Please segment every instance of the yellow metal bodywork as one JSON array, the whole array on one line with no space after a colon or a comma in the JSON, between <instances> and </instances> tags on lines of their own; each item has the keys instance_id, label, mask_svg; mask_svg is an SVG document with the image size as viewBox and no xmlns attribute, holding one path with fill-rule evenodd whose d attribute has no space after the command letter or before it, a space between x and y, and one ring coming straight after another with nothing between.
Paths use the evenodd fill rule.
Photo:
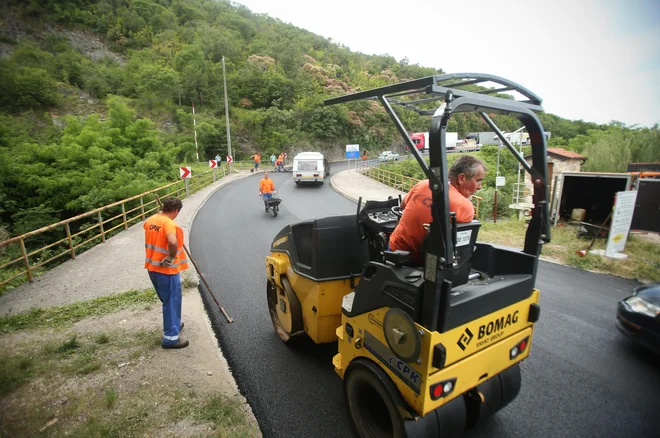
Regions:
<instances>
[{"instance_id":1,"label":"yellow metal bodywork","mask_svg":"<svg viewBox=\"0 0 660 438\"><path fill-rule=\"evenodd\" d=\"M432 332L419 325L416 327L422 332L420 363L405 363L396 357L387 346L383 328L384 315L390 309L386 307L351 318L342 314L342 325L336 329L339 353L332 360L338 375L343 378L348 365L357 358L364 357L376 362L390 377L407 403L418 415L423 416L524 359L528 356L531 347L534 324L528 321L530 305L539 301L539 291L535 289L529 298L458 327L444 333ZM434 383L456 378L454 389L448 396L432 401L430 388ZM432 365L434 346L441 343L446 348L446 360L444 368L438 369ZM525 338L529 338L526 350L513 359L509 358L511 349ZM347 323L353 327L353 337L349 337L345 329ZM473 334L468 343L467 331ZM460 340L465 348L464 352L458 344Z\"/></svg>"},{"instance_id":2,"label":"yellow metal bodywork","mask_svg":"<svg viewBox=\"0 0 660 438\"><path fill-rule=\"evenodd\" d=\"M289 257L286 253L278 252L272 252L270 256L266 256L266 274L269 280L279 287L283 288L281 280L283 276L289 280L296 296L301 304L304 330L315 343L325 343L337 341L336 330L341 323L341 305L343 297L352 291L350 279L345 279L317 282L298 274L293 271ZM353 281L358 282L357 276Z\"/></svg>"}]
</instances>

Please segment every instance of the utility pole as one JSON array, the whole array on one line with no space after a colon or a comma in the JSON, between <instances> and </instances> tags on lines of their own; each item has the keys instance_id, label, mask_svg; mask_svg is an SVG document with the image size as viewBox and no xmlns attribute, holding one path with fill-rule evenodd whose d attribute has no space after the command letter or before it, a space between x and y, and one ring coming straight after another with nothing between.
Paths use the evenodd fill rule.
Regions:
<instances>
[{"instance_id":1,"label":"utility pole","mask_svg":"<svg viewBox=\"0 0 660 438\"><path fill-rule=\"evenodd\" d=\"M497 147L497 155L496 178L496 183L494 199L494 222L495 224L497 220L498 198L498 192L499 188L498 181L499 174L500 158L500 152L502 144L501 140Z\"/></svg>"},{"instance_id":2,"label":"utility pole","mask_svg":"<svg viewBox=\"0 0 660 438\"><path fill-rule=\"evenodd\" d=\"M199 161L198 146L196 132L196 127L195 112L194 101L192 104L192 108L194 127L194 139L195 141L196 157L198 163Z\"/></svg>"},{"instance_id":3,"label":"utility pole","mask_svg":"<svg viewBox=\"0 0 660 438\"><path fill-rule=\"evenodd\" d=\"M231 148L230 127L229 114L227 93L226 76L224 56L222 58L223 75L224 89L224 98L225 112L226 122L227 138L228 156L232 156ZM230 175L232 170L232 163L229 163L229 169Z\"/></svg>"}]
</instances>

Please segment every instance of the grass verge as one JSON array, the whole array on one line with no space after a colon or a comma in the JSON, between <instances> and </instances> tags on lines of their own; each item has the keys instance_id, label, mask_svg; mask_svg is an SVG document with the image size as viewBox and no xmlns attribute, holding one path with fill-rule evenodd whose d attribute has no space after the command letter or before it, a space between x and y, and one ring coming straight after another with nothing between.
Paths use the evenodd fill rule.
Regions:
<instances>
[{"instance_id":1,"label":"grass verge","mask_svg":"<svg viewBox=\"0 0 660 438\"><path fill-rule=\"evenodd\" d=\"M553 227L551 242L543 247L541 258L582 269L605 273L643 281L660 281L660 246L654 243L645 241L637 236L630 236L625 249L624 253L629 256L626 260L615 260L588 253L585 257L580 257L576 252L587 248L591 241L577 237L577 229L569 225ZM478 238L480 242L499 244L519 248L523 248L526 225L524 221L504 220L497 223L487 222L482 223ZM594 245L592 249L604 249L606 242L600 238Z\"/></svg>"},{"instance_id":2,"label":"grass verge","mask_svg":"<svg viewBox=\"0 0 660 438\"><path fill-rule=\"evenodd\" d=\"M225 396L216 389L208 388L211 377L204 373L177 373L182 364L172 364L172 352L160 349L160 329L134 331L122 329L107 331L107 325L100 324L90 332L77 333L55 332L49 329L2 335L3 359L0 363L0 436L67 436L86 437L119 436L126 437L169 436L255 437L259 435L258 427L247 415L239 400Z\"/></svg>"},{"instance_id":3,"label":"grass verge","mask_svg":"<svg viewBox=\"0 0 660 438\"><path fill-rule=\"evenodd\" d=\"M158 299L153 289L141 291L134 290L115 295L97 298L97 299L50 308L44 308L34 309L26 313L4 317L0 317L0 333L7 333L23 329L31 329L51 327L58 327L72 324L88 316L97 316L115 312L121 309L138 304L149 304L157 302Z\"/></svg>"}]
</instances>

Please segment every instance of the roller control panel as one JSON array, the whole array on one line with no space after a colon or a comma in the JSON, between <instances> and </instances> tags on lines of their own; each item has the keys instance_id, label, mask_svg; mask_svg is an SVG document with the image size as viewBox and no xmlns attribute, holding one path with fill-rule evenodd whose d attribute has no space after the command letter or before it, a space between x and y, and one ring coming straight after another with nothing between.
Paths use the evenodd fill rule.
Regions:
<instances>
[{"instance_id":1,"label":"roller control panel","mask_svg":"<svg viewBox=\"0 0 660 438\"><path fill-rule=\"evenodd\" d=\"M378 211L372 212L367 213L367 217L372 221L378 224L396 223L398 221L398 217L391 211Z\"/></svg>"}]
</instances>

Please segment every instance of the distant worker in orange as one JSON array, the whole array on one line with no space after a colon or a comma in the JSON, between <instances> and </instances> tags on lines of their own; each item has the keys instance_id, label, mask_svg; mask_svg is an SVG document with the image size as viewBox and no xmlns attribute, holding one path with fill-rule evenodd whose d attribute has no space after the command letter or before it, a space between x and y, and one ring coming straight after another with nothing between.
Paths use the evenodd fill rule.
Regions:
<instances>
[{"instance_id":1,"label":"distant worker in orange","mask_svg":"<svg viewBox=\"0 0 660 438\"><path fill-rule=\"evenodd\" d=\"M272 198L275 192L276 193L274 184L273 180L269 178L268 172L264 172L264 176L260 181L260 186L259 193L263 200L265 205L265 211L268 212L268 207L267 200Z\"/></svg>"},{"instance_id":2,"label":"distant worker in orange","mask_svg":"<svg viewBox=\"0 0 660 438\"><path fill-rule=\"evenodd\" d=\"M254 167L255 171L258 170L258 166L259 168L261 158L260 153L256 153L256 154L249 157L254 159Z\"/></svg>"},{"instance_id":3,"label":"distant worker in orange","mask_svg":"<svg viewBox=\"0 0 660 438\"><path fill-rule=\"evenodd\" d=\"M277 166L277 171L283 171L284 169L284 153L280 153L276 162Z\"/></svg>"},{"instance_id":4,"label":"distant worker in orange","mask_svg":"<svg viewBox=\"0 0 660 438\"><path fill-rule=\"evenodd\" d=\"M167 349L174 348L183 348L189 345L189 341L179 337L180 330L185 326L181 321L182 299L182 288L180 276L180 272L188 268L186 253L182 250L184 243L183 230L175 224L174 220L178 215L182 207L182 201L173 197L163 200L162 212L151 217L144 223L146 260L144 266L147 270L152 283L162 304L163 318L163 332L162 347Z\"/></svg>"},{"instance_id":5,"label":"distant worker in orange","mask_svg":"<svg viewBox=\"0 0 660 438\"><path fill-rule=\"evenodd\" d=\"M361 158L364 161L368 160L367 159L367 152L368 151L364 150Z\"/></svg>"},{"instance_id":6,"label":"distant worker in orange","mask_svg":"<svg viewBox=\"0 0 660 438\"><path fill-rule=\"evenodd\" d=\"M432 194L428 179L424 179L415 185L402 201L403 214L399 223L390 237L389 246L390 251L402 250L410 252L410 261L419 265L423 262L421 251L426 232L422 225L432 222L432 216L430 207L432 202ZM465 155L458 158L451 166L448 172L449 182L448 186L449 210L456 213L457 222L462 223L471 222L474 218L475 210L470 198L475 192L481 188L487 169L483 161L473 156Z\"/></svg>"}]
</instances>

